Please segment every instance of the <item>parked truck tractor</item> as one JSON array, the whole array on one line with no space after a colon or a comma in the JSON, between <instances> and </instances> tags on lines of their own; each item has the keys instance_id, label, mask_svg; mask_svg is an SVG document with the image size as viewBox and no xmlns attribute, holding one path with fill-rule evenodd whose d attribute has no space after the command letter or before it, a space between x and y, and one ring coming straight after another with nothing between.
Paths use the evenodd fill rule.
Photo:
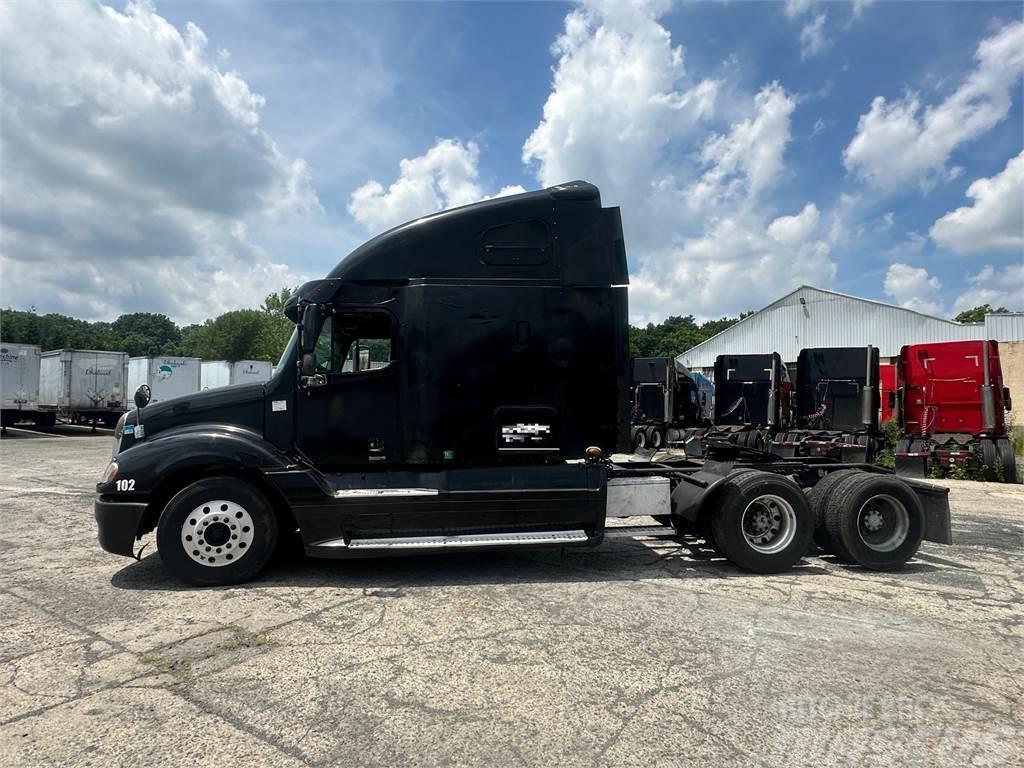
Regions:
<instances>
[{"instance_id":1,"label":"parked truck tractor","mask_svg":"<svg viewBox=\"0 0 1024 768\"><path fill-rule=\"evenodd\" d=\"M632 362L631 440L633 447L657 449L682 442L686 430L711 423L707 416L710 406L706 381L701 382L675 358L661 358L636 358Z\"/></svg>"},{"instance_id":2,"label":"parked truck tractor","mask_svg":"<svg viewBox=\"0 0 1024 768\"><path fill-rule=\"evenodd\" d=\"M798 356L794 403L795 425L793 429L777 433L772 444L772 451L783 457L821 457L843 462L872 462L882 443L879 421L879 354L876 347L868 347L802 349Z\"/></svg>"},{"instance_id":3,"label":"parked truck tractor","mask_svg":"<svg viewBox=\"0 0 1024 768\"><path fill-rule=\"evenodd\" d=\"M748 572L773 573L791 568L807 553L820 509L839 556L869 568L897 568L916 552L922 539L950 541L948 491L869 466L789 460L739 447L714 462L612 462L611 454L630 451L627 264L619 209L602 207L599 190L584 181L440 212L392 229L351 252L327 276L302 285L284 309L296 328L270 381L200 391L152 403L147 383L135 391L136 406L115 429L113 456L97 488L95 507L101 547L131 557L141 539L154 531L159 556L172 573L194 585L228 584L251 578L265 566L279 541L296 534L310 557L342 558L419 552L526 547L594 547L611 536L682 536L697 531L728 560ZM605 526L610 518L651 516L670 525Z\"/></svg>"},{"instance_id":4,"label":"parked truck tractor","mask_svg":"<svg viewBox=\"0 0 1024 768\"><path fill-rule=\"evenodd\" d=\"M720 355L715 360L715 395L712 427L687 431L684 443L687 456L698 457L705 455L712 444L720 445L723 441L751 449L764 451L777 431L791 427L791 387L786 367L778 353L764 354Z\"/></svg>"},{"instance_id":5,"label":"parked truck tractor","mask_svg":"<svg viewBox=\"0 0 1024 768\"><path fill-rule=\"evenodd\" d=\"M992 339L907 345L901 349L897 367L898 389L891 399L897 419L904 433L895 450L896 472L905 477L924 477L933 472L946 472L958 468L969 473L976 473L990 480L1016 482L1016 465L1013 447L1008 435L1005 413L1012 408L1009 389L1003 385L998 343Z\"/></svg>"}]
</instances>

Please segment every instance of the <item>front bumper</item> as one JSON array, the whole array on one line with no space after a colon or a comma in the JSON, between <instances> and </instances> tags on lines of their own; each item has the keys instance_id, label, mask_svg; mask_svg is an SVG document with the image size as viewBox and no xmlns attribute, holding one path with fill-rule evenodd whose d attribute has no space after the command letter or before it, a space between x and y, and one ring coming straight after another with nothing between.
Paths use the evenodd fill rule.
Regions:
<instances>
[{"instance_id":1,"label":"front bumper","mask_svg":"<svg viewBox=\"0 0 1024 768\"><path fill-rule=\"evenodd\" d=\"M144 502L130 502L110 499L99 493L94 499L94 512L98 527L98 539L101 546L105 551L115 554L134 557L134 545L140 525L148 505Z\"/></svg>"}]
</instances>

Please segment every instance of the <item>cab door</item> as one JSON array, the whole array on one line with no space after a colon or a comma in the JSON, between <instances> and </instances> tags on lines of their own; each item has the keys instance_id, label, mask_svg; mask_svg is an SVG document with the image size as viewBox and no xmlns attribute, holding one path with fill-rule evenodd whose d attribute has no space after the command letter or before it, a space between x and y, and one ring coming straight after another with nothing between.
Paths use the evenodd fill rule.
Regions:
<instances>
[{"instance_id":1,"label":"cab door","mask_svg":"<svg viewBox=\"0 0 1024 768\"><path fill-rule=\"evenodd\" d=\"M298 388L296 408L296 441L302 451L323 473L397 461L400 445L400 407L398 366L395 358L397 321L391 313L381 309L327 308L313 352L315 376L306 377Z\"/></svg>"}]
</instances>

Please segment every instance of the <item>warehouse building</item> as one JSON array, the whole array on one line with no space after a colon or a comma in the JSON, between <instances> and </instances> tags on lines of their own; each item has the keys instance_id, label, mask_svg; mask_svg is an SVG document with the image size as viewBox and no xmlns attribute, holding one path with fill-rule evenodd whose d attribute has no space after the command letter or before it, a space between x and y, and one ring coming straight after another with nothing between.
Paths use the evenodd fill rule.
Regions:
<instances>
[{"instance_id":1,"label":"warehouse building","mask_svg":"<svg viewBox=\"0 0 1024 768\"><path fill-rule=\"evenodd\" d=\"M1015 421L1018 427L1024 422L1024 313L989 314L983 323L960 323L877 301L860 298L809 286L802 286L677 357L686 367L712 378L715 358L723 354L751 354L778 352L787 364L794 364L802 348L878 346L882 362L892 362L904 345L928 342L982 339L993 339L999 342L1005 383L1014 395Z\"/></svg>"}]
</instances>

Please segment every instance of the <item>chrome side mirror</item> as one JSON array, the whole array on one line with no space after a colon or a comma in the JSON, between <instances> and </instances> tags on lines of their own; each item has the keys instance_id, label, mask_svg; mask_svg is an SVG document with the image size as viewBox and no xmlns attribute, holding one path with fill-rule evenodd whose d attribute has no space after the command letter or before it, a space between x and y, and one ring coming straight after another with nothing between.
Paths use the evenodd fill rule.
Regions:
<instances>
[{"instance_id":1,"label":"chrome side mirror","mask_svg":"<svg viewBox=\"0 0 1024 768\"><path fill-rule=\"evenodd\" d=\"M146 384L141 384L134 393L134 402L137 408L140 410L146 407L151 401L152 394L150 386Z\"/></svg>"}]
</instances>

